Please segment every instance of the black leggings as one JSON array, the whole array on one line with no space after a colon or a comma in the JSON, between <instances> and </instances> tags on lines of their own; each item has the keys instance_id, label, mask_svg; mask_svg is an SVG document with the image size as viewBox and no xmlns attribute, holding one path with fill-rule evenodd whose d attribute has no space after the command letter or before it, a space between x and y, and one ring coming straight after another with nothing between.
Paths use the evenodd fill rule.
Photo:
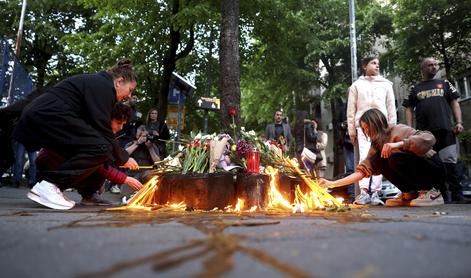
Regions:
<instances>
[{"instance_id":1,"label":"black leggings","mask_svg":"<svg viewBox=\"0 0 471 278\"><path fill-rule=\"evenodd\" d=\"M403 192L407 192L421 190L429 190L433 187L440 190L444 187L446 171L444 166L437 155L435 155L431 158L422 157L411 153L402 152L394 153L393 152L389 158L380 158L380 152L377 152L371 159L372 164L375 171L380 173Z\"/></svg>"}]
</instances>

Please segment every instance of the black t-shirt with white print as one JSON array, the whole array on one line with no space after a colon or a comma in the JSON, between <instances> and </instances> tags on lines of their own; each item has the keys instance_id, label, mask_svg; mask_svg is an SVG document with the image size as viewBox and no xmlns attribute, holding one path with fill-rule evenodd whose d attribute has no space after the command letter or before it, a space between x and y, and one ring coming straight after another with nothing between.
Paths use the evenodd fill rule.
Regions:
<instances>
[{"instance_id":1,"label":"black t-shirt with white print","mask_svg":"<svg viewBox=\"0 0 471 278\"><path fill-rule=\"evenodd\" d=\"M403 102L403 106L408 107L415 108L416 124L416 128L420 130L435 130L442 129L451 130L452 126L452 114L450 106L451 101L460 97L459 93L453 85L447 80L442 80L434 79L421 82L411 87L410 93L407 100L406 98Z\"/></svg>"}]
</instances>

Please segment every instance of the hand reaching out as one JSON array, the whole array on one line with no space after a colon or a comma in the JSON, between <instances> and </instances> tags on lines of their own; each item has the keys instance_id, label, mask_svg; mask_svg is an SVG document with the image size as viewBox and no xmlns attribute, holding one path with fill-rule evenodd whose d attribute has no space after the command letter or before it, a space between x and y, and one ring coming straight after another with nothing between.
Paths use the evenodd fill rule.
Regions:
<instances>
[{"instance_id":1,"label":"hand reaching out","mask_svg":"<svg viewBox=\"0 0 471 278\"><path fill-rule=\"evenodd\" d=\"M134 190L138 191L139 190L144 186L136 179L128 176L125 181L125 185L126 184Z\"/></svg>"},{"instance_id":2,"label":"hand reaching out","mask_svg":"<svg viewBox=\"0 0 471 278\"><path fill-rule=\"evenodd\" d=\"M139 169L139 165L137 163L133 158L129 157L128 161L123 165L124 168L128 168L132 170L136 170Z\"/></svg>"},{"instance_id":3,"label":"hand reaching out","mask_svg":"<svg viewBox=\"0 0 471 278\"><path fill-rule=\"evenodd\" d=\"M318 179L319 186L321 186L323 188L328 188L333 186L335 182L327 180L323 178L319 178L321 179Z\"/></svg>"}]
</instances>

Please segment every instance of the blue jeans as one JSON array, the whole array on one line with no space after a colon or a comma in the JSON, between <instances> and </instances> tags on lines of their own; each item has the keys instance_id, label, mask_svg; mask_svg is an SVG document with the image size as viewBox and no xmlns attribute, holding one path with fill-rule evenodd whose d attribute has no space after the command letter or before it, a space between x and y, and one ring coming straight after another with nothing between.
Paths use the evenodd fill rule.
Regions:
<instances>
[{"instance_id":1,"label":"blue jeans","mask_svg":"<svg viewBox=\"0 0 471 278\"><path fill-rule=\"evenodd\" d=\"M343 149L344 153L345 167L345 172L348 173L353 173L355 169L354 156L354 151L352 150L350 150L344 147Z\"/></svg>"},{"instance_id":2,"label":"blue jeans","mask_svg":"<svg viewBox=\"0 0 471 278\"><path fill-rule=\"evenodd\" d=\"M345 172L346 174L350 174L354 172L355 170L354 150L352 149L347 149L345 146L343 149L344 154L345 166ZM350 201L353 201L355 198L355 184L349 184L347 190Z\"/></svg>"},{"instance_id":3,"label":"blue jeans","mask_svg":"<svg viewBox=\"0 0 471 278\"><path fill-rule=\"evenodd\" d=\"M15 153L15 158L14 171L13 178L14 182L20 182L22 177L24 164L25 164L25 154L26 150L23 144L16 142ZM36 182L36 165L35 161L37 157L37 153L35 152L28 152L28 159L30 163L29 168L29 175L28 184L33 186Z\"/></svg>"}]
</instances>

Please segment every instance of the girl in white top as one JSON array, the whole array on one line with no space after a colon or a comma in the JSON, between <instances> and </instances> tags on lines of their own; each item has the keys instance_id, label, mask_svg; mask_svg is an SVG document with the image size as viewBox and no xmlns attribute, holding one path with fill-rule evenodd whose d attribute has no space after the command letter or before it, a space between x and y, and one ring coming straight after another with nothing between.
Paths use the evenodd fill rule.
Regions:
<instances>
[{"instance_id":1,"label":"girl in white top","mask_svg":"<svg viewBox=\"0 0 471 278\"><path fill-rule=\"evenodd\" d=\"M395 125L397 121L395 99L392 82L379 75L379 60L375 57L368 57L363 59L362 64L363 75L350 86L349 91L347 110L347 119L349 135L353 144L358 143L359 149L359 162L366 158L371 145L369 139L365 135L359 125L359 120L364 112L372 108L379 109L386 116L389 125ZM368 192L370 178L365 178L359 181L361 192L356 198L354 203L359 204L367 204L378 205L384 203L378 198L378 193L381 189L382 181L382 175L372 177L371 192L371 198Z\"/></svg>"}]
</instances>

